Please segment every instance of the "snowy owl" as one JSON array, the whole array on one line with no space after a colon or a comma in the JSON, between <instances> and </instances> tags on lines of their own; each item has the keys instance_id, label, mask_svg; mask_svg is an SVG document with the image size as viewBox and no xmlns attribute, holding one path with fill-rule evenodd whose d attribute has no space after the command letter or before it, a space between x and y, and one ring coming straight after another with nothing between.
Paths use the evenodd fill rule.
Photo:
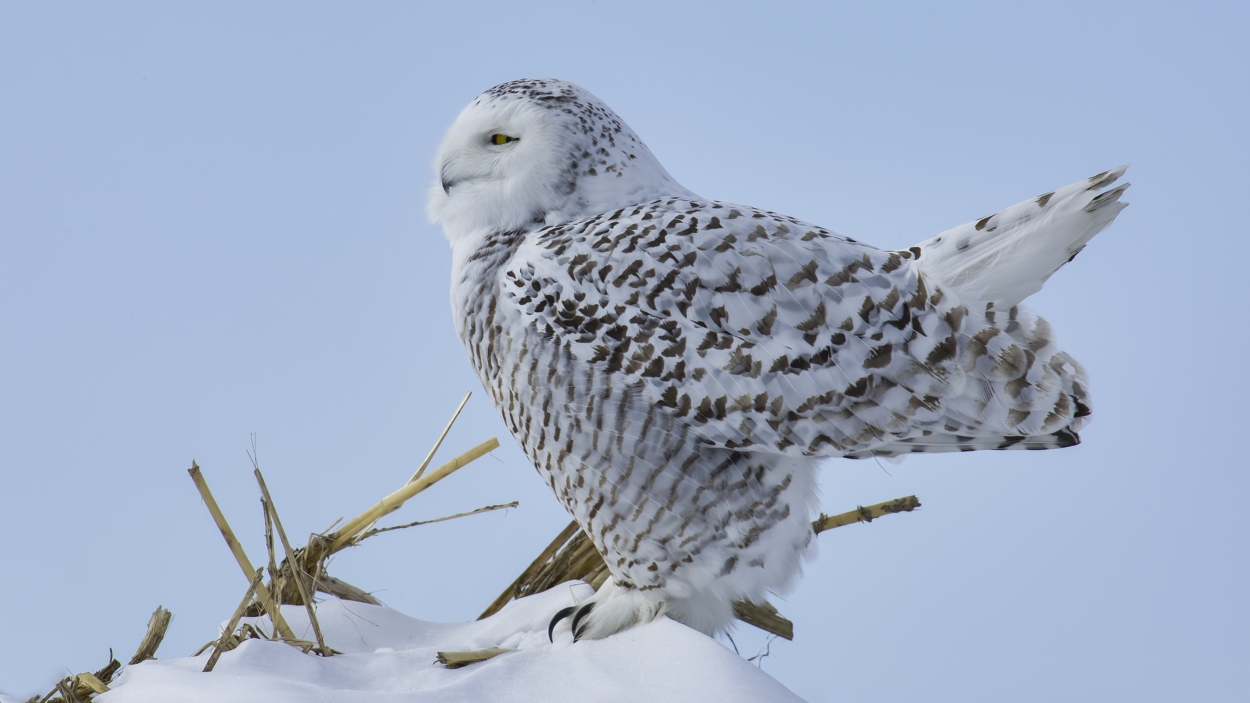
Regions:
<instances>
[{"instance_id":1,"label":"snowy owl","mask_svg":"<svg viewBox=\"0 0 1250 703\"><path fill-rule=\"evenodd\" d=\"M792 581L812 544L818 468L822 460L983 449L1045 449L1072 446L1092 413L1087 377L1081 364L1057 347L1047 322L1018 306L1122 211L1124 185L1108 190L1126 168L1109 171L895 251L885 251L785 215L704 198L680 185L620 117L587 90L560 80L518 80L485 91L460 113L439 147L428 213L442 225L453 250L451 299L457 330L480 379L511 431L548 485L594 542L612 577L567 619L575 638L602 638L663 614L709 635L728 626L736 600L757 601Z\"/></svg>"}]
</instances>

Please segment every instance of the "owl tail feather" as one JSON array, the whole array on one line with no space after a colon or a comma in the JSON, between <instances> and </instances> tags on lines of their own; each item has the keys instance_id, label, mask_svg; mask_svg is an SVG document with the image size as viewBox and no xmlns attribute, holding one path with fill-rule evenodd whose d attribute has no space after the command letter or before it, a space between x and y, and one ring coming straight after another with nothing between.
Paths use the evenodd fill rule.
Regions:
<instances>
[{"instance_id":1,"label":"owl tail feather","mask_svg":"<svg viewBox=\"0 0 1250 703\"><path fill-rule=\"evenodd\" d=\"M1009 308L1038 291L1053 273L1076 256L1093 237L1107 227L1128 204L1118 200L1130 184L1125 183L1113 189L1105 190L1128 170L1125 165L1007 208L997 213L946 231L920 243L919 268L940 284L953 290L965 301L993 302L998 309Z\"/></svg>"}]
</instances>

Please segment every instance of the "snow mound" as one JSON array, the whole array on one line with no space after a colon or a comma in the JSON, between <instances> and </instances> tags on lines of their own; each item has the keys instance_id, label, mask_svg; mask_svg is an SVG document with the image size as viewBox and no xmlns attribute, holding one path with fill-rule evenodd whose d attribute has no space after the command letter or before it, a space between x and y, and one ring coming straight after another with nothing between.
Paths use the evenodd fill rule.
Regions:
<instances>
[{"instance_id":1,"label":"snow mound","mask_svg":"<svg viewBox=\"0 0 1250 703\"><path fill-rule=\"evenodd\" d=\"M604 640L573 643L566 627L557 633L554 644L547 641L547 625L557 609L580 602L594 592L585 583L573 582L512 603L492 617L477 622L444 624L420 621L385 607L331 600L317 604L317 616L328 645L345 653L324 659L279 643L251 639L222 656L211 673L202 673L209 653L190 658L148 661L125 669L108 692L97 698L98 703L236 702L293 703L398 703L412 701L506 701L542 703L612 701L715 701L719 703L801 700L771 677L708 637L664 617ZM483 649L495 646L519 650L451 671L435 662L436 652ZM283 613L298 637L314 638L303 607L284 606Z\"/></svg>"}]
</instances>

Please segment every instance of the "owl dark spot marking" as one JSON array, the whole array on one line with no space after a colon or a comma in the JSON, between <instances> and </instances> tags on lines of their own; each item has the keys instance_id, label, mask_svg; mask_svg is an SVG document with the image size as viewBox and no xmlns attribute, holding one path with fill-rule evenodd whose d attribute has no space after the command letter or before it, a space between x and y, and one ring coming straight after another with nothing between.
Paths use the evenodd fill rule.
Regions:
<instances>
[{"instance_id":1,"label":"owl dark spot marking","mask_svg":"<svg viewBox=\"0 0 1250 703\"><path fill-rule=\"evenodd\" d=\"M591 510L589 514L589 519L594 519L594 518L602 507L607 497L601 494L598 500L594 505Z\"/></svg>"},{"instance_id":2,"label":"owl dark spot marking","mask_svg":"<svg viewBox=\"0 0 1250 703\"><path fill-rule=\"evenodd\" d=\"M677 410L677 414L682 417L684 417L689 414L691 407L691 400L687 394L682 394Z\"/></svg>"},{"instance_id":3,"label":"owl dark spot marking","mask_svg":"<svg viewBox=\"0 0 1250 703\"><path fill-rule=\"evenodd\" d=\"M732 233L728 233L714 249L717 253L723 253L733 248L733 244L737 242L736 238Z\"/></svg>"},{"instance_id":4,"label":"owl dark spot marking","mask_svg":"<svg viewBox=\"0 0 1250 703\"><path fill-rule=\"evenodd\" d=\"M804 281L808 281L812 283L817 283L818 281L816 274L820 264L814 259L800 267L799 271L790 277L786 284L787 288L792 290L802 285Z\"/></svg>"},{"instance_id":5,"label":"owl dark spot marking","mask_svg":"<svg viewBox=\"0 0 1250 703\"><path fill-rule=\"evenodd\" d=\"M852 268L848 267L843 269L825 279L825 284L831 287L837 287L847 283L858 283L859 281L852 273Z\"/></svg>"},{"instance_id":6,"label":"owl dark spot marking","mask_svg":"<svg viewBox=\"0 0 1250 703\"><path fill-rule=\"evenodd\" d=\"M724 306L719 306L709 311L709 316L713 324L719 326L723 326L728 320L729 316Z\"/></svg>"},{"instance_id":7,"label":"owl dark spot marking","mask_svg":"<svg viewBox=\"0 0 1250 703\"><path fill-rule=\"evenodd\" d=\"M703 379L706 373L706 368L702 367L697 367L692 373L692 377L694 381L699 382Z\"/></svg>"},{"instance_id":8,"label":"owl dark spot marking","mask_svg":"<svg viewBox=\"0 0 1250 703\"><path fill-rule=\"evenodd\" d=\"M822 446L827 444L836 449L842 448L841 446L837 441L825 434L820 434L809 444L808 451L814 453Z\"/></svg>"},{"instance_id":9,"label":"owl dark spot marking","mask_svg":"<svg viewBox=\"0 0 1250 703\"><path fill-rule=\"evenodd\" d=\"M757 412L764 412L767 406L768 400L768 392L762 392L753 399L752 407Z\"/></svg>"},{"instance_id":10,"label":"owl dark spot marking","mask_svg":"<svg viewBox=\"0 0 1250 703\"><path fill-rule=\"evenodd\" d=\"M901 267L903 259L898 252L891 252L888 257L886 262L882 267L882 273L889 273L894 271Z\"/></svg>"},{"instance_id":11,"label":"owl dark spot marking","mask_svg":"<svg viewBox=\"0 0 1250 703\"><path fill-rule=\"evenodd\" d=\"M636 274L643 264L641 259L631 262L621 274L612 281L612 285L619 288L619 287L623 286L630 276Z\"/></svg>"},{"instance_id":12,"label":"owl dark spot marking","mask_svg":"<svg viewBox=\"0 0 1250 703\"><path fill-rule=\"evenodd\" d=\"M967 313L967 308L960 306L951 309L945 314L944 318L952 331L959 331L962 325L962 321Z\"/></svg>"},{"instance_id":13,"label":"owl dark spot marking","mask_svg":"<svg viewBox=\"0 0 1250 703\"><path fill-rule=\"evenodd\" d=\"M825 303L822 299L818 304L816 308L807 319L795 325L795 328L800 331L809 332L825 325L827 320L827 308Z\"/></svg>"},{"instance_id":14,"label":"owl dark spot marking","mask_svg":"<svg viewBox=\"0 0 1250 703\"><path fill-rule=\"evenodd\" d=\"M869 353L863 364L864 368L885 368L891 362L892 356L892 344L886 344L874 348Z\"/></svg>"},{"instance_id":15,"label":"owl dark spot marking","mask_svg":"<svg viewBox=\"0 0 1250 703\"><path fill-rule=\"evenodd\" d=\"M1020 435L1011 435L1003 437L1003 441L998 444L995 448L1001 450L1009 449L1025 440L1027 437Z\"/></svg>"},{"instance_id":16,"label":"owl dark spot marking","mask_svg":"<svg viewBox=\"0 0 1250 703\"><path fill-rule=\"evenodd\" d=\"M676 357L684 354L686 347L686 337L681 337L668 347L661 351L661 355L665 357Z\"/></svg>"},{"instance_id":17,"label":"owl dark spot marking","mask_svg":"<svg viewBox=\"0 0 1250 703\"><path fill-rule=\"evenodd\" d=\"M1091 184L1086 190L1094 190L1112 181L1113 179L1106 178L1110 171L1105 171L1088 179Z\"/></svg>"},{"instance_id":18,"label":"owl dark spot marking","mask_svg":"<svg viewBox=\"0 0 1250 703\"><path fill-rule=\"evenodd\" d=\"M664 369L664 362L662 357L656 357L646 366L641 375L644 377L660 377Z\"/></svg>"},{"instance_id":19,"label":"owl dark spot marking","mask_svg":"<svg viewBox=\"0 0 1250 703\"><path fill-rule=\"evenodd\" d=\"M926 364L930 366L935 366L954 358L957 350L957 340L955 334L951 334L933 348L927 356L926 360Z\"/></svg>"},{"instance_id":20,"label":"owl dark spot marking","mask_svg":"<svg viewBox=\"0 0 1250 703\"><path fill-rule=\"evenodd\" d=\"M996 327L990 327L979 331L971 337L967 345L967 349L972 358L977 358L987 354L987 347L989 342L1001 332Z\"/></svg>"},{"instance_id":21,"label":"owl dark spot marking","mask_svg":"<svg viewBox=\"0 0 1250 703\"><path fill-rule=\"evenodd\" d=\"M928 303L929 298L925 281L925 277L922 275L917 278L917 288L915 293L907 303L909 307L919 310L925 309Z\"/></svg>"},{"instance_id":22,"label":"owl dark spot marking","mask_svg":"<svg viewBox=\"0 0 1250 703\"><path fill-rule=\"evenodd\" d=\"M714 216L705 228L705 230L721 229L723 227L720 222L719 218Z\"/></svg>"},{"instance_id":23,"label":"owl dark spot marking","mask_svg":"<svg viewBox=\"0 0 1250 703\"><path fill-rule=\"evenodd\" d=\"M648 305L653 309L656 307L656 298L663 293L671 289L678 278L680 274L680 269L671 269L656 285L651 288L646 297Z\"/></svg>"},{"instance_id":24,"label":"owl dark spot marking","mask_svg":"<svg viewBox=\"0 0 1250 703\"><path fill-rule=\"evenodd\" d=\"M750 288L750 292L754 295L761 296L769 292L776 286L777 282L775 274L770 274L767 278L763 279L760 283Z\"/></svg>"},{"instance_id":25,"label":"owl dark spot marking","mask_svg":"<svg viewBox=\"0 0 1250 703\"><path fill-rule=\"evenodd\" d=\"M705 396L695 412L695 419L700 422L706 422L713 418L714 412L712 408L712 402L710 397Z\"/></svg>"},{"instance_id":26,"label":"owl dark spot marking","mask_svg":"<svg viewBox=\"0 0 1250 703\"><path fill-rule=\"evenodd\" d=\"M771 334L772 327L777 317L777 306L774 304L766 315L757 323L756 328L761 335L767 336Z\"/></svg>"},{"instance_id":27,"label":"owl dark spot marking","mask_svg":"<svg viewBox=\"0 0 1250 703\"><path fill-rule=\"evenodd\" d=\"M668 386L661 394L660 398L656 405L663 407L668 407L677 408L677 390L675 386Z\"/></svg>"},{"instance_id":28,"label":"owl dark spot marking","mask_svg":"<svg viewBox=\"0 0 1250 703\"><path fill-rule=\"evenodd\" d=\"M900 298L900 294L897 287L893 287L882 300L878 303L878 307L882 310L887 311L892 311L895 306L898 302Z\"/></svg>"},{"instance_id":29,"label":"owl dark spot marking","mask_svg":"<svg viewBox=\"0 0 1250 703\"><path fill-rule=\"evenodd\" d=\"M668 234L668 229L660 229L655 238L643 244L644 247L649 248L656 248L666 243ZM643 236L655 229L654 226L649 226L641 232ZM629 234L629 230L626 230L625 234Z\"/></svg>"},{"instance_id":30,"label":"owl dark spot marking","mask_svg":"<svg viewBox=\"0 0 1250 703\"><path fill-rule=\"evenodd\" d=\"M735 293L744 290L738 279L741 273L741 268L736 268L729 273L726 282L714 288L715 292L728 293Z\"/></svg>"},{"instance_id":31,"label":"owl dark spot marking","mask_svg":"<svg viewBox=\"0 0 1250 703\"><path fill-rule=\"evenodd\" d=\"M1058 447L1067 447L1074 446L1080 443L1080 439L1078 434L1066 428L1057 432L1052 435L1055 439Z\"/></svg>"},{"instance_id":32,"label":"owl dark spot marking","mask_svg":"<svg viewBox=\"0 0 1250 703\"><path fill-rule=\"evenodd\" d=\"M695 350L702 351L712 348L716 345L718 338L718 334L715 332L708 332Z\"/></svg>"},{"instance_id":33,"label":"owl dark spot marking","mask_svg":"<svg viewBox=\"0 0 1250 703\"><path fill-rule=\"evenodd\" d=\"M735 375L751 375L752 370L757 366L750 354L745 354L739 349L735 349L731 352L728 363L723 368L728 372ZM757 371L754 375L758 375Z\"/></svg>"},{"instance_id":34,"label":"owl dark spot marking","mask_svg":"<svg viewBox=\"0 0 1250 703\"><path fill-rule=\"evenodd\" d=\"M678 360L671 371L662 377L661 380L668 381L685 381L685 360Z\"/></svg>"},{"instance_id":35,"label":"owl dark spot marking","mask_svg":"<svg viewBox=\"0 0 1250 703\"><path fill-rule=\"evenodd\" d=\"M912 316L910 307L906 305L902 306L902 312L898 319L884 322L885 324L893 326L897 329L902 330L908 326L912 321Z\"/></svg>"},{"instance_id":36,"label":"owl dark spot marking","mask_svg":"<svg viewBox=\"0 0 1250 703\"><path fill-rule=\"evenodd\" d=\"M802 357L797 357L790 362L790 368L802 371L810 369L811 365L809 361Z\"/></svg>"},{"instance_id":37,"label":"owl dark spot marking","mask_svg":"<svg viewBox=\"0 0 1250 703\"><path fill-rule=\"evenodd\" d=\"M860 318L866 323L871 322L871 316L876 307L875 303L871 296L866 296L859 312Z\"/></svg>"},{"instance_id":38,"label":"owl dark spot marking","mask_svg":"<svg viewBox=\"0 0 1250 703\"><path fill-rule=\"evenodd\" d=\"M1031 385L1025 378L1017 378L1007 382L1004 387L1008 394L1013 398L1018 399L1023 391Z\"/></svg>"},{"instance_id":39,"label":"owl dark spot marking","mask_svg":"<svg viewBox=\"0 0 1250 703\"><path fill-rule=\"evenodd\" d=\"M985 217L981 219L976 223L975 228L978 231L983 230L986 226L990 219L994 216L992 215ZM963 246L957 247L961 250L967 248L966 242Z\"/></svg>"},{"instance_id":40,"label":"owl dark spot marking","mask_svg":"<svg viewBox=\"0 0 1250 703\"><path fill-rule=\"evenodd\" d=\"M866 376L861 378L853 384L849 385L844 392L845 396L857 398L864 396L869 391L870 378Z\"/></svg>"}]
</instances>

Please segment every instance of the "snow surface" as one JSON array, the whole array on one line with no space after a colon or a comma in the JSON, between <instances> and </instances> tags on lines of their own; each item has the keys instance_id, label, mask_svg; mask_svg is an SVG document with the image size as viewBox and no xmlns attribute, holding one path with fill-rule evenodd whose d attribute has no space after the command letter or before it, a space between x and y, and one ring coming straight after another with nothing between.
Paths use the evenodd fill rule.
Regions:
<instances>
[{"instance_id":1,"label":"snow surface","mask_svg":"<svg viewBox=\"0 0 1250 703\"><path fill-rule=\"evenodd\" d=\"M478 622L445 624L420 621L383 606L328 600L317 604L318 619L328 645L344 654L323 659L277 642L250 640L222 656L211 673L201 672L210 653L183 659L154 660L125 668L109 692L96 698L100 703L237 702L293 703L447 701L573 702L616 701L716 701L720 703L801 700L773 678L711 638L664 617L606 639L573 643L567 627L557 629L554 645L547 640L547 625L557 609L586 599L594 590L582 582L573 582L509 604L496 615ZM495 646L519 650L452 671L434 662L436 652L484 649ZM314 639L304 609L297 606L283 606L283 614L299 637ZM267 631L267 620L253 620Z\"/></svg>"}]
</instances>

